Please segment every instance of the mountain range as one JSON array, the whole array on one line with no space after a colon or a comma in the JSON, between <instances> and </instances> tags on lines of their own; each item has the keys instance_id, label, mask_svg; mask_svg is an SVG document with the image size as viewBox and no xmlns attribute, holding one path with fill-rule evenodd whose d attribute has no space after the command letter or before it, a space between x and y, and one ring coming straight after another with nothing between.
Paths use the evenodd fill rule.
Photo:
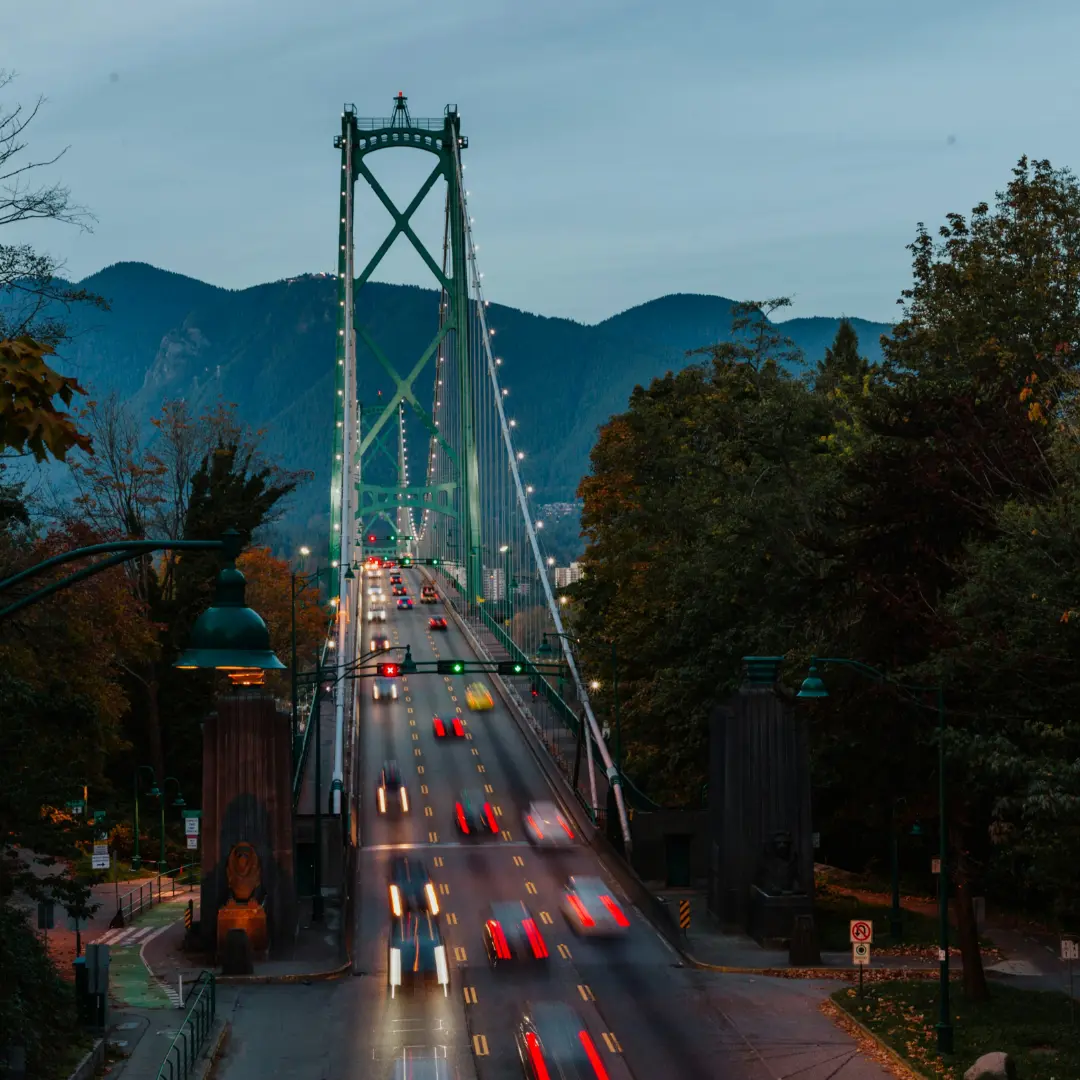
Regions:
<instances>
[{"instance_id":1,"label":"mountain range","mask_svg":"<svg viewBox=\"0 0 1080 1080\"><path fill-rule=\"evenodd\" d=\"M77 377L95 398L114 392L127 401L147 427L165 400L184 398L196 409L221 401L236 402L241 419L265 433L266 450L288 468L312 470L315 479L295 495L284 531L297 536L325 533L332 413L337 281L330 275L312 274L238 290L228 290L142 263L130 262L112 265L76 284L107 299L111 310L73 310L70 319L72 338L61 347L57 369ZM486 311L490 326L497 327L504 385L509 388L521 444L529 451L526 480L535 486L539 503L572 499L600 425L625 407L633 387L693 362L687 351L730 339L731 300L717 296L674 293L635 307L593 325L538 315L494 303ZM372 282L362 292L361 319L400 371L421 354L436 330L437 298L434 290ZM780 324L811 364L820 359L836 333L839 318L795 318ZM362 351L358 357L360 398L367 403L393 388L380 367ZM887 324L851 319L868 359L880 358L879 337L892 329ZM422 375L418 387L430 395L430 379ZM413 460L424 460L424 446L416 445Z\"/></svg>"}]
</instances>

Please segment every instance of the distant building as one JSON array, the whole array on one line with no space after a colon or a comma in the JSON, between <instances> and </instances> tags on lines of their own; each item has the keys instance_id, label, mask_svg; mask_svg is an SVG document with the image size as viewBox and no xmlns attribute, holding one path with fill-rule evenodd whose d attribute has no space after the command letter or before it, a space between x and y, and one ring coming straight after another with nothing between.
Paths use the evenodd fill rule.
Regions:
<instances>
[{"instance_id":1,"label":"distant building","mask_svg":"<svg viewBox=\"0 0 1080 1080\"><path fill-rule=\"evenodd\" d=\"M556 567L554 572L556 588L565 588L575 583L581 579L582 575L582 569L580 563L574 562L567 567Z\"/></svg>"}]
</instances>

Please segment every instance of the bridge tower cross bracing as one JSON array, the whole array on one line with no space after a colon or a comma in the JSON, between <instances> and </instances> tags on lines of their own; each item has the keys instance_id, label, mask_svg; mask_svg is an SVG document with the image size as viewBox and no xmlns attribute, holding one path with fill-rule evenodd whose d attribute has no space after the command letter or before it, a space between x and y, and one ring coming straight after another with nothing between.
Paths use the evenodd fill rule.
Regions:
<instances>
[{"instance_id":1,"label":"bridge tower cross bracing","mask_svg":"<svg viewBox=\"0 0 1080 1080\"><path fill-rule=\"evenodd\" d=\"M460 360L469 356L471 326L463 207L458 188L458 155L469 143L461 133L457 106L448 104L441 120L412 118L404 93L393 98L393 111L389 118L357 118L354 108L345 109L341 147L351 146L351 168L345 169L343 189L347 191L350 235L354 185L363 180L394 219L394 226L352 283L351 322L358 339L392 381L394 390L370 421L365 407L357 448L359 478L355 488L355 515L364 528L362 544L371 549L366 537L372 521L384 519L399 537L416 533L401 530L401 521L412 522L411 510L429 509L456 522L466 549L467 595L474 598L482 594L479 480L472 388L467 378L468 363L458 363L463 433L462 445L456 449L443 439L428 411L419 403L414 385L431 360L449 343ZM393 243L402 234L409 240L436 280L450 310L441 313L437 333L409 371L401 375L363 324L363 290ZM453 475L437 484L404 482L399 470L392 483L378 483L366 464L381 449L394 459L402 457L401 434L390 425L401 418L410 411L440 445L453 466ZM367 157L385 149L414 149L435 157L434 167L406 209L398 210L368 166ZM411 219L439 179L445 182L451 259L440 266L414 231ZM383 442L390 434L398 435L397 454Z\"/></svg>"}]
</instances>

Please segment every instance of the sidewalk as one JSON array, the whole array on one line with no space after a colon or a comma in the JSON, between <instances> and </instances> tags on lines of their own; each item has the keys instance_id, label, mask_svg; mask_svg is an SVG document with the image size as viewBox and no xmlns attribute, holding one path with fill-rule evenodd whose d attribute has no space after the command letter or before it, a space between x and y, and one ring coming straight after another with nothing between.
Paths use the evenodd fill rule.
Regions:
<instances>
[{"instance_id":1,"label":"sidewalk","mask_svg":"<svg viewBox=\"0 0 1080 1080\"><path fill-rule=\"evenodd\" d=\"M734 969L747 972L775 971L779 974L794 971L786 950L763 948L748 935L723 933L708 912L704 890L667 889L657 894L666 899L674 921L678 920L678 901L688 899L691 905L691 923L683 938L683 949L691 959L711 968ZM985 961L985 970L991 977L1003 979L1020 988L1068 991L1068 969L1047 942L1032 933L1009 928L989 918L983 931L1005 957L1002 961ZM871 948L870 973L881 971L937 974L938 961L932 957L884 954ZM852 978L857 974L849 951L821 953L822 966L812 969L825 977ZM954 972L961 970L959 952L954 948L950 953ZM1074 990L1080 995L1080 965L1077 965Z\"/></svg>"}]
</instances>

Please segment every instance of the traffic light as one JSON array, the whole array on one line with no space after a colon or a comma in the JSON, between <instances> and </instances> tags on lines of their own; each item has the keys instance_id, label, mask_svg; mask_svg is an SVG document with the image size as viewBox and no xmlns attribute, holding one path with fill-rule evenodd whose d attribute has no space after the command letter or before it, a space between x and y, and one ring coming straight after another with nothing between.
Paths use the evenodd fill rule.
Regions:
<instances>
[{"instance_id":1,"label":"traffic light","mask_svg":"<svg viewBox=\"0 0 1080 1080\"><path fill-rule=\"evenodd\" d=\"M499 661L497 669L498 674L505 675L522 675L525 671L525 663L518 661Z\"/></svg>"},{"instance_id":2,"label":"traffic light","mask_svg":"<svg viewBox=\"0 0 1080 1080\"><path fill-rule=\"evenodd\" d=\"M369 534L368 537L368 542L371 543L375 543L376 541L376 536L373 534Z\"/></svg>"},{"instance_id":3,"label":"traffic light","mask_svg":"<svg viewBox=\"0 0 1080 1080\"><path fill-rule=\"evenodd\" d=\"M396 534L391 534L390 539L392 541L396 540Z\"/></svg>"},{"instance_id":4,"label":"traffic light","mask_svg":"<svg viewBox=\"0 0 1080 1080\"><path fill-rule=\"evenodd\" d=\"M376 674L380 677L396 677L400 675L400 665L393 663L381 663L376 665Z\"/></svg>"},{"instance_id":5,"label":"traffic light","mask_svg":"<svg viewBox=\"0 0 1080 1080\"><path fill-rule=\"evenodd\" d=\"M464 662L459 660L437 660L437 673L446 674L462 674L464 671Z\"/></svg>"},{"instance_id":6,"label":"traffic light","mask_svg":"<svg viewBox=\"0 0 1080 1080\"><path fill-rule=\"evenodd\" d=\"M536 699L539 695L539 680L533 679L531 686L531 694L532 698Z\"/></svg>"},{"instance_id":7,"label":"traffic light","mask_svg":"<svg viewBox=\"0 0 1080 1080\"><path fill-rule=\"evenodd\" d=\"M401 559L402 567L411 567L412 563L411 557L406 556Z\"/></svg>"},{"instance_id":8,"label":"traffic light","mask_svg":"<svg viewBox=\"0 0 1080 1080\"><path fill-rule=\"evenodd\" d=\"M429 563L433 566L438 566L440 561L438 558L432 558Z\"/></svg>"}]
</instances>

